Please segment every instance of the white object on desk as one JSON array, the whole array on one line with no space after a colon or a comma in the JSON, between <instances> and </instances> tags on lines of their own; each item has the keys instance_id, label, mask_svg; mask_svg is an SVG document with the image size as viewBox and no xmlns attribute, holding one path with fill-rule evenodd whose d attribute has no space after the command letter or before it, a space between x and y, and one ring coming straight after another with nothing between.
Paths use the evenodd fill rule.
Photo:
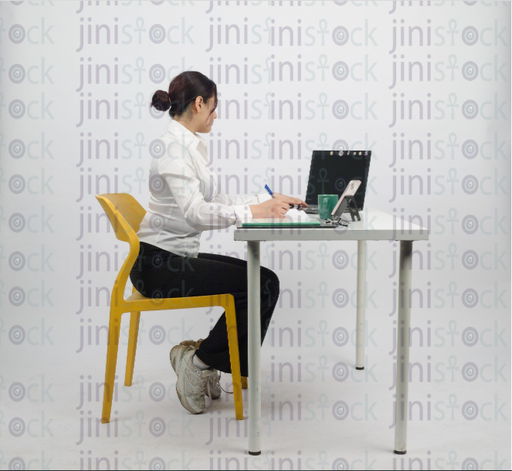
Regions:
<instances>
[{"instance_id":1,"label":"white object on desk","mask_svg":"<svg viewBox=\"0 0 512 471\"><path fill-rule=\"evenodd\" d=\"M251 225L266 225L274 227L283 225L284 226L292 224L315 224L319 223L318 219L309 217L308 214L301 210L294 208L290 208L287 212L283 218L253 218L243 222L237 222L237 228L248 227Z\"/></svg>"}]
</instances>

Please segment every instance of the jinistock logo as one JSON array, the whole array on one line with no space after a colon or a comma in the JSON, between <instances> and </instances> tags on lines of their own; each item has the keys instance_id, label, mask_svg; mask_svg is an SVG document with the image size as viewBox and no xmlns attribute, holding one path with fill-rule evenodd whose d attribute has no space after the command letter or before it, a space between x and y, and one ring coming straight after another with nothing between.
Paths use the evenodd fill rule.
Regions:
<instances>
[{"instance_id":1,"label":"jinistock logo","mask_svg":"<svg viewBox=\"0 0 512 471\"><path fill-rule=\"evenodd\" d=\"M440 138L433 141L431 132L426 134L427 140L415 134L414 140L411 135L404 132L400 132L400 139L397 139L398 133L393 133L392 154L392 160L388 167L395 167L399 160L404 164L408 161L414 160L416 165L418 161L443 160L454 160L456 155L461 156L470 161L476 158L488 161L494 161L495 164L507 159L507 148L509 144L508 140L502 138L505 137L495 132L490 140L483 141L478 142L471 138L462 137L460 142L457 133L451 131L448 135L436 134Z\"/></svg>"},{"instance_id":2,"label":"jinistock logo","mask_svg":"<svg viewBox=\"0 0 512 471\"><path fill-rule=\"evenodd\" d=\"M52 64L48 68L46 64L47 58L41 57L40 65L31 65L26 71L26 66L17 63L10 66L8 70L8 77L11 82L15 84L23 84L25 81L32 85L42 85L55 84L55 82L50 74L53 68ZM6 70L0 67L0 74Z\"/></svg>"},{"instance_id":3,"label":"jinistock logo","mask_svg":"<svg viewBox=\"0 0 512 471\"><path fill-rule=\"evenodd\" d=\"M455 450L451 450L447 453L434 453L428 449L425 457L414 456L408 458L400 457L402 458L393 457L393 470L416 469L447 469L448 465L452 469L472 470L485 469L492 469L499 470L504 469L508 460L501 457L498 451L491 452L487 450L484 460L478 460L464 453L464 454ZM493 459L489 459L492 455Z\"/></svg>"},{"instance_id":4,"label":"jinistock logo","mask_svg":"<svg viewBox=\"0 0 512 471\"><path fill-rule=\"evenodd\" d=\"M505 335L508 329L506 325L501 324L497 319L491 324L489 321L489 326L483 329L479 329L472 326L464 327L459 327L456 320L451 320L434 324L428 319L426 328L418 327L409 328L409 343L417 348L441 348L446 346L453 347L468 347L481 346L487 348L508 348L508 344ZM390 331L392 346L389 356L397 353L397 321L393 321L394 328ZM404 327L400 326L400 339L404 338ZM343 335L343 340L345 343L345 338Z\"/></svg>"},{"instance_id":5,"label":"jinistock logo","mask_svg":"<svg viewBox=\"0 0 512 471\"><path fill-rule=\"evenodd\" d=\"M439 174L431 176L432 168L428 167L426 177L417 164L413 175L406 173L406 169L402 167L400 176L396 175L397 169L393 168L392 197L388 202L393 203L399 197L405 195L439 195L448 194L453 195L460 194L480 196L503 195L508 195L508 177L501 175L498 167L490 167L487 171L488 175L479 177L471 174L465 175L459 175L455 167L450 168L446 176L446 169L440 170Z\"/></svg>"},{"instance_id":6,"label":"jinistock logo","mask_svg":"<svg viewBox=\"0 0 512 471\"><path fill-rule=\"evenodd\" d=\"M33 403L54 402L53 396L50 391L54 385L53 383L49 382L45 375L41 375L36 377L27 382L15 382L11 383L8 389L8 394L10 399L15 402L20 402L24 401ZM0 377L3 383L4 377Z\"/></svg>"},{"instance_id":7,"label":"jinistock logo","mask_svg":"<svg viewBox=\"0 0 512 471\"><path fill-rule=\"evenodd\" d=\"M15 24L10 27L8 31L8 38L12 43L17 45L22 44L25 40L30 44L34 45L36 44L40 45L49 43L50 44L55 44L50 33L54 25L46 26L46 17L40 17L40 24L34 24L30 26L27 25ZM2 28L0 32L5 32L6 30Z\"/></svg>"},{"instance_id":8,"label":"jinistock logo","mask_svg":"<svg viewBox=\"0 0 512 471\"><path fill-rule=\"evenodd\" d=\"M401 54L399 62L397 54L393 54L393 68L392 83L389 87L391 89L395 88L398 83L411 82L437 82L446 80L447 74L452 82L455 78L455 71L458 70L457 75L468 81L473 81L478 79L479 82L495 82L502 81L506 82L510 79L505 75L507 63L498 60L498 55L495 54L492 61L475 63L474 61L466 61L461 65L457 63L457 55L453 54L449 55L448 64L443 61L432 61L433 57L430 53L426 55L426 60L408 60L408 55Z\"/></svg>"},{"instance_id":9,"label":"jinistock logo","mask_svg":"<svg viewBox=\"0 0 512 471\"><path fill-rule=\"evenodd\" d=\"M394 127L398 121L415 120L444 120L448 115L450 120L461 119L472 120L478 117L488 121L493 121L501 119L508 120L509 118L506 114L508 101L496 92L491 100L477 102L464 96L459 98L456 92L451 92L440 99L434 101L430 92L421 97L415 95L414 99L407 99L406 95L403 91L399 98L397 93L393 93L392 114L392 121L389 127Z\"/></svg>"},{"instance_id":10,"label":"jinistock logo","mask_svg":"<svg viewBox=\"0 0 512 471\"><path fill-rule=\"evenodd\" d=\"M7 337L11 344L17 346L25 344L42 347L40 346L56 345L50 334L54 326L43 317L42 317L39 322L33 321L24 323L24 326L18 324L14 325L9 328ZM8 331L3 329L4 325L3 319L0 319L0 344L1 342L2 334Z\"/></svg>"},{"instance_id":11,"label":"jinistock logo","mask_svg":"<svg viewBox=\"0 0 512 471\"><path fill-rule=\"evenodd\" d=\"M244 17L242 29L238 24L226 23L221 17L217 18L216 25L214 17L210 17L209 45L205 52L210 52L216 47L233 43L247 45L255 45L262 44L264 40L267 47L281 47L294 46L299 47L326 46L326 38L329 34L328 22L325 18L318 21L318 26L308 26L303 29L301 19L297 20L293 26L288 23L283 25L281 18L274 18L266 17L264 25L260 23L255 23L248 17ZM349 39L350 32L343 26L337 26L332 33L332 41L337 45L344 45ZM376 27L369 32L368 22L366 18L364 33L361 27L353 28L352 32L360 31L364 38L364 46L368 46L371 39L373 45L377 45L373 37ZM354 46L363 46L363 41L350 41Z\"/></svg>"},{"instance_id":12,"label":"jinistock logo","mask_svg":"<svg viewBox=\"0 0 512 471\"><path fill-rule=\"evenodd\" d=\"M411 24L405 19L400 19L400 27L397 19L393 19L393 25L392 42L393 46L389 54L395 53L397 47L430 47L434 46L438 47L443 46L473 46L479 43L484 46L491 47L500 45L507 46L506 37L507 27L499 25L499 20L495 19L493 25L479 28L472 25L458 26L461 24L455 19L448 19L443 18L433 30L432 27L432 19L426 19L426 25Z\"/></svg>"},{"instance_id":13,"label":"jinistock logo","mask_svg":"<svg viewBox=\"0 0 512 471\"><path fill-rule=\"evenodd\" d=\"M173 17L171 21L173 25L164 27L160 24L146 25L146 21L143 17L139 17L135 20L134 24L126 22L116 16L107 20L103 18L100 22L90 17L87 18L81 17L80 22L79 45L75 52L80 52L86 49L91 50L94 46L103 45L117 46L117 48L121 48L127 45L134 44L152 43L156 45L163 43L164 41L168 44L196 44L191 33L195 26L190 26L190 19L183 17L179 18Z\"/></svg>"},{"instance_id":14,"label":"jinistock logo","mask_svg":"<svg viewBox=\"0 0 512 471\"><path fill-rule=\"evenodd\" d=\"M30 469L30 466L41 470L50 469L51 464L54 458L47 459L47 450L34 450L35 456L39 457L28 460L27 465L24 459L19 456L15 456L12 458L7 457L2 453L0 453L0 466L7 465L6 469L17 470ZM4 461L5 457L8 461Z\"/></svg>"}]
</instances>

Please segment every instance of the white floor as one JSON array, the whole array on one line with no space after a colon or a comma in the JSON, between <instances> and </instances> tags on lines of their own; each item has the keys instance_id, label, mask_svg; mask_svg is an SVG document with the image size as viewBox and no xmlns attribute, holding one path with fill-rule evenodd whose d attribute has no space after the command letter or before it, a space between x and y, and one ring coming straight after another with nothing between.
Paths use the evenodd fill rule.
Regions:
<instances>
[{"instance_id":1,"label":"white floor","mask_svg":"<svg viewBox=\"0 0 512 471\"><path fill-rule=\"evenodd\" d=\"M503 314L490 312L488 316L461 317L456 326L440 319L416 318L412 325L423 329L423 347L419 346L418 331L411 350L411 362L416 362L410 387L410 399L413 403L408 435L408 453L401 457L393 454L394 433L393 422L393 320L387 314L381 315L374 309L367 309L368 328L367 371L354 371L355 348L350 341L345 346L337 346L333 339L334 329L344 326L350 334L356 321L348 309L337 322L317 321L313 312L302 309L298 314L281 308L267 337L263 350L262 392L263 404L262 456L247 456L247 420L235 423L232 396L223 394L205 414L193 416L183 409L176 398L174 374L168 360L169 348L183 335L194 338L204 336L204 325L218 316L217 312L206 315L204 310L144 314L133 386L128 388L123 385L126 345L121 345L118 363L119 384L110 427L100 423L102 390L96 395L96 383L103 383L106 351L105 332L101 331L98 345L87 345L78 353L81 334L83 324L69 314L58 324L54 313L41 317L54 327L41 344L40 328L33 330L21 346L8 341L9 325L3 325L2 348L2 370L0 378L0 469L162 469L510 469L510 393L509 330L503 337L506 346L501 345L493 330L494 319L503 319ZM485 328L492 328L482 337L493 346L465 346L460 337L468 325L482 333ZM163 326L169 336L161 345L149 342L150 328L156 325ZM470 382L462 378L462 368L471 361L479 368L478 378ZM99 310L90 310L92 331L106 322L107 314ZM347 404L351 413L343 420L337 419L333 413L340 400ZM478 406L478 416L470 421L463 416L470 400ZM230 388L230 375L223 375L223 387ZM150 397L162 393L161 383L166 394L158 402ZM418 374L423 367L423 383ZM290 329L294 335L291 346Z\"/></svg>"}]
</instances>

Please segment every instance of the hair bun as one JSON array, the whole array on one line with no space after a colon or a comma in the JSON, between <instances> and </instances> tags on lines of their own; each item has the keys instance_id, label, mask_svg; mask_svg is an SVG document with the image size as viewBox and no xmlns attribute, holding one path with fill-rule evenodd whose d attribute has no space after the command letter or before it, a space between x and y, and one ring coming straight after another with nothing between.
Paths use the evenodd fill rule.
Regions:
<instances>
[{"instance_id":1,"label":"hair bun","mask_svg":"<svg viewBox=\"0 0 512 471\"><path fill-rule=\"evenodd\" d=\"M170 96L167 91L161 90L157 90L154 94L152 98L152 106L156 109L160 111L167 111L170 107L171 103L170 102Z\"/></svg>"}]
</instances>

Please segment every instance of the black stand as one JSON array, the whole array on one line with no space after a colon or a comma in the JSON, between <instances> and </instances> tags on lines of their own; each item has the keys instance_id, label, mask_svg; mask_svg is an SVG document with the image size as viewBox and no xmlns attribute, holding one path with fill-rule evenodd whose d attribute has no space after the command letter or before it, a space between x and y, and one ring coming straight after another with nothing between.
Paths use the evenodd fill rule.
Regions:
<instances>
[{"instance_id":1,"label":"black stand","mask_svg":"<svg viewBox=\"0 0 512 471\"><path fill-rule=\"evenodd\" d=\"M358 211L356 201L354 196L345 196L340 206L336 213L341 215L348 209L350 213L353 222L357 219L357 221L361 221L360 215ZM353 208L351 204L351 203L353 203Z\"/></svg>"}]
</instances>

